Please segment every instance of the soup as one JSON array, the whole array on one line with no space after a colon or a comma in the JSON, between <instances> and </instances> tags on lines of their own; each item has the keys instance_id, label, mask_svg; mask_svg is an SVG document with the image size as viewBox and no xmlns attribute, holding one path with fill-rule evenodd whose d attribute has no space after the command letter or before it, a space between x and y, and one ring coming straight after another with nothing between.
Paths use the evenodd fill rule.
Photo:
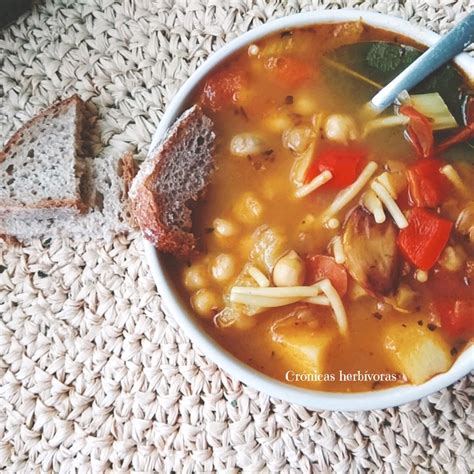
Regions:
<instances>
[{"instance_id":1,"label":"soup","mask_svg":"<svg viewBox=\"0 0 474 474\"><path fill-rule=\"evenodd\" d=\"M365 105L378 90L420 54L415 45L408 45L406 40L356 22L279 32L237 53L205 80L193 98L213 120L218 138L216 156L217 169L205 195L194 210L193 221L203 252L186 262L170 258L168 268L182 294L216 342L249 365L277 379L300 386L329 391L366 391L407 383L421 384L438 373L447 371L473 335L474 299L471 285L474 277L474 150L468 140L473 130L474 106L468 84L453 67L443 68L379 117Z\"/></svg>"}]
</instances>

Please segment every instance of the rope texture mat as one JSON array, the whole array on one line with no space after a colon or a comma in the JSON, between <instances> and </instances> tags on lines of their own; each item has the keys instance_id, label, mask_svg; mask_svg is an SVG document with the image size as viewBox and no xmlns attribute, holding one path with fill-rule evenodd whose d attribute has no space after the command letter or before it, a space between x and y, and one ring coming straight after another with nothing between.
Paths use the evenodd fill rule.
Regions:
<instances>
[{"instance_id":1,"label":"rope texture mat","mask_svg":"<svg viewBox=\"0 0 474 474\"><path fill-rule=\"evenodd\" d=\"M466 473L474 469L473 443L473 376L465 378L453 386L417 402L393 409L354 413L315 412L271 398L232 379L203 356L160 309L160 298L144 262L141 240L135 234L104 245L55 240L37 241L22 249L0 248L0 467L9 472L101 472L112 471L167 472L237 471L260 472L437 472ZM286 2L238 0L229 1L40 0L32 13L0 32L0 141L4 141L18 125L57 98L77 92L96 106L103 145L116 153L132 148L144 156L164 108L184 81L209 54L237 35L270 19L299 11L321 8L320 2L290 0ZM343 1L327 0L325 8L355 7L393 14L443 32L474 6L472 0Z\"/></svg>"}]
</instances>

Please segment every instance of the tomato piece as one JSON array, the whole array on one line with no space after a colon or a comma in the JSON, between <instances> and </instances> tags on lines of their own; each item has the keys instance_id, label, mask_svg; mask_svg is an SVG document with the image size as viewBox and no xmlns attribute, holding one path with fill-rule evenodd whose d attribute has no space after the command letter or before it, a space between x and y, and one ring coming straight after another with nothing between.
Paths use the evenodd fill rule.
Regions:
<instances>
[{"instance_id":1,"label":"tomato piece","mask_svg":"<svg viewBox=\"0 0 474 474\"><path fill-rule=\"evenodd\" d=\"M288 87L296 87L313 77L315 71L308 63L296 58L284 56L280 57L272 57L267 60L265 64L266 69L271 72L278 83L283 86Z\"/></svg>"},{"instance_id":2,"label":"tomato piece","mask_svg":"<svg viewBox=\"0 0 474 474\"><path fill-rule=\"evenodd\" d=\"M439 316L441 321L441 327L445 330L447 334L453 337L462 337L467 339L474 334L474 299L466 299L444 298L435 303L435 309Z\"/></svg>"},{"instance_id":3,"label":"tomato piece","mask_svg":"<svg viewBox=\"0 0 474 474\"><path fill-rule=\"evenodd\" d=\"M449 187L449 182L445 176L439 171L443 164L440 160L432 159L421 159L409 167L407 171L408 186L409 192L409 199L411 204L418 207L435 207L441 205L445 198Z\"/></svg>"},{"instance_id":4,"label":"tomato piece","mask_svg":"<svg viewBox=\"0 0 474 474\"><path fill-rule=\"evenodd\" d=\"M361 170L367 153L364 149L360 148L339 146L325 149L315 158L305 177L305 184L311 181L324 170L329 170L333 175L332 179L325 184L326 188L337 189L341 189L346 187L353 183L357 178Z\"/></svg>"},{"instance_id":5,"label":"tomato piece","mask_svg":"<svg viewBox=\"0 0 474 474\"><path fill-rule=\"evenodd\" d=\"M344 267L336 262L333 257L322 255L314 255L306 258L306 274L305 285L311 285L319 281L328 278L341 297L346 294L348 281L347 273Z\"/></svg>"},{"instance_id":6,"label":"tomato piece","mask_svg":"<svg viewBox=\"0 0 474 474\"><path fill-rule=\"evenodd\" d=\"M246 83L246 79L244 73L241 71L236 69L228 68L216 72L205 82L201 96L201 104L215 112L219 110L230 103L238 101L238 97Z\"/></svg>"},{"instance_id":7,"label":"tomato piece","mask_svg":"<svg viewBox=\"0 0 474 474\"><path fill-rule=\"evenodd\" d=\"M428 158L433 155L434 139L431 123L429 119L417 111L414 107L407 105L403 105L399 108L401 113L409 118L409 123L407 127L407 133L409 140L414 147L418 156L422 158Z\"/></svg>"},{"instance_id":8,"label":"tomato piece","mask_svg":"<svg viewBox=\"0 0 474 474\"><path fill-rule=\"evenodd\" d=\"M408 222L408 226L400 231L397 241L397 243L405 258L418 268L427 271L434 266L446 245L449 239L453 223L445 219L439 217L435 214L423 208L416 207L411 210Z\"/></svg>"}]
</instances>

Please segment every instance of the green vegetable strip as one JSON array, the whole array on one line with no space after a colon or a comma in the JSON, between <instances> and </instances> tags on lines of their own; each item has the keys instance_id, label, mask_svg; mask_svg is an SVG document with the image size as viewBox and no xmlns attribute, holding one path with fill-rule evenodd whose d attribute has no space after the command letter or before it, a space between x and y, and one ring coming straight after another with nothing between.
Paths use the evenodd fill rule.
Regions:
<instances>
[{"instance_id":1,"label":"green vegetable strip","mask_svg":"<svg viewBox=\"0 0 474 474\"><path fill-rule=\"evenodd\" d=\"M344 65L337 62L326 57L323 57L323 61L330 66L338 70L354 77L362 81L367 83L375 88L380 89L384 87L382 85L360 74Z\"/></svg>"}]
</instances>

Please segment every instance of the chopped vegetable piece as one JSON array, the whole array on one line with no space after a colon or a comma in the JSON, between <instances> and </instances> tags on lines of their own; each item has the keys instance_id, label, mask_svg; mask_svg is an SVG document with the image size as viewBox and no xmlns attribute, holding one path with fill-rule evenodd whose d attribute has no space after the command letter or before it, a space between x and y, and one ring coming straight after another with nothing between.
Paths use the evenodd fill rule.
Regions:
<instances>
[{"instance_id":1,"label":"chopped vegetable piece","mask_svg":"<svg viewBox=\"0 0 474 474\"><path fill-rule=\"evenodd\" d=\"M474 336L474 299L465 299L463 300L451 298L442 298L434 304L441 321L442 328L452 337L461 337L467 340L470 336Z\"/></svg>"},{"instance_id":2,"label":"chopped vegetable piece","mask_svg":"<svg viewBox=\"0 0 474 474\"><path fill-rule=\"evenodd\" d=\"M449 110L446 104L438 92L424 94L410 95L407 104L411 106L424 116L429 119L433 130L441 130L453 128L456 128L458 125L455 119Z\"/></svg>"},{"instance_id":3,"label":"chopped vegetable piece","mask_svg":"<svg viewBox=\"0 0 474 474\"><path fill-rule=\"evenodd\" d=\"M442 161L435 159L421 159L407 169L407 177L409 185L409 199L411 204L418 207L436 207L443 203L449 188L449 183L445 176L440 171L443 165Z\"/></svg>"},{"instance_id":4,"label":"chopped vegetable piece","mask_svg":"<svg viewBox=\"0 0 474 474\"><path fill-rule=\"evenodd\" d=\"M453 223L445 219L439 217L434 213L419 207L414 207L410 214L408 227L400 231L398 238L398 245L405 257L416 267L426 271L430 270L438 260L449 239Z\"/></svg>"},{"instance_id":5,"label":"chopped vegetable piece","mask_svg":"<svg viewBox=\"0 0 474 474\"><path fill-rule=\"evenodd\" d=\"M436 153L439 154L444 152L451 147L467 140L474 136L474 97L469 97L466 107L466 126L459 131L455 133L439 144L436 148Z\"/></svg>"},{"instance_id":6,"label":"chopped vegetable piece","mask_svg":"<svg viewBox=\"0 0 474 474\"><path fill-rule=\"evenodd\" d=\"M414 107L407 105L402 105L400 108L400 113L409 117L410 121L407 127L407 137L414 147L419 157L424 158L428 158L432 156L434 143L433 131L431 123L426 117L417 111Z\"/></svg>"},{"instance_id":7,"label":"chopped vegetable piece","mask_svg":"<svg viewBox=\"0 0 474 474\"><path fill-rule=\"evenodd\" d=\"M329 279L332 284L340 296L344 296L347 291L347 281L348 283L347 273L344 267L336 262L335 259L329 256L321 255L315 255L306 258L306 278L305 282L307 285L311 285L323 279Z\"/></svg>"},{"instance_id":8,"label":"chopped vegetable piece","mask_svg":"<svg viewBox=\"0 0 474 474\"><path fill-rule=\"evenodd\" d=\"M452 363L452 357L448 346L439 333L430 331L428 328L419 326L414 323L407 323L401 324L393 324L386 329L384 345L396 368L406 375L410 382L416 384L421 384L435 375L448 370Z\"/></svg>"},{"instance_id":9,"label":"chopped vegetable piece","mask_svg":"<svg viewBox=\"0 0 474 474\"><path fill-rule=\"evenodd\" d=\"M345 266L356 282L372 295L389 295L396 291L399 283L402 260L396 243L397 233L397 228L392 220L388 219L383 223L376 223L372 215L360 206L353 210L346 222L343 237L343 245L346 258Z\"/></svg>"},{"instance_id":10,"label":"chopped vegetable piece","mask_svg":"<svg viewBox=\"0 0 474 474\"><path fill-rule=\"evenodd\" d=\"M326 185L327 188L337 189L341 189L346 187L353 183L357 178L364 164L364 160L367 154L364 149L351 147L338 147L325 148L316 158L305 176L305 184L311 182L317 175L326 170L330 171L333 177Z\"/></svg>"},{"instance_id":11,"label":"chopped vegetable piece","mask_svg":"<svg viewBox=\"0 0 474 474\"><path fill-rule=\"evenodd\" d=\"M318 325L317 315L311 315L311 318L300 318L293 316L289 318L285 318L274 323L271 328L271 332L273 343L273 349L276 353L289 367L296 372L324 373L330 344L336 336L334 330L321 329Z\"/></svg>"},{"instance_id":12,"label":"chopped vegetable piece","mask_svg":"<svg viewBox=\"0 0 474 474\"><path fill-rule=\"evenodd\" d=\"M397 291L393 297L386 298L386 302L393 306L397 311L404 313L411 313L415 311L419 303L417 294L409 285L405 284L401 284Z\"/></svg>"},{"instance_id":13,"label":"chopped vegetable piece","mask_svg":"<svg viewBox=\"0 0 474 474\"><path fill-rule=\"evenodd\" d=\"M223 69L212 75L205 83L201 97L201 101L205 107L209 108L215 112L232 102L237 102L239 93L241 92L246 83L246 79L242 71L235 69Z\"/></svg>"},{"instance_id":14,"label":"chopped vegetable piece","mask_svg":"<svg viewBox=\"0 0 474 474\"><path fill-rule=\"evenodd\" d=\"M314 154L316 146L316 141L313 141L303 153L295 159L290 174L290 178L293 183L297 186L302 186L305 182L305 177L313 161Z\"/></svg>"},{"instance_id":15,"label":"chopped vegetable piece","mask_svg":"<svg viewBox=\"0 0 474 474\"><path fill-rule=\"evenodd\" d=\"M267 60L265 64L266 69L272 73L279 84L285 87L297 87L314 76L314 70L308 63L296 58L288 56L281 56L279 57L272 57Z\"/></svg>"},{"instance_id":16,"label":"chopped vegetable piece","mask_svg":"<svg viewBox=\"0 0 474 474\"><path fill-rule=\"evenodd\" d=\"M456 221L456 230L463 235L467 235L470 241L474 243L474 201L470 201L466 206L460 213Z\"/></svg>"}]
</instances>

